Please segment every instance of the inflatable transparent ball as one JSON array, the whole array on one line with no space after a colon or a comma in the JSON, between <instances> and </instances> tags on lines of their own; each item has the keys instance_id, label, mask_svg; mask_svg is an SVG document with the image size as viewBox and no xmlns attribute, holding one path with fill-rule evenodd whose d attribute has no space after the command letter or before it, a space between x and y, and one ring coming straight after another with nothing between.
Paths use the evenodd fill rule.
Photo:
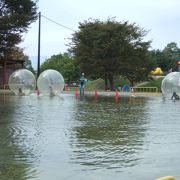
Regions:
<instances>
[{"instance_id":1,"label":"inflatable transparent ball","mask_svg":"<svg viewBox=\"0 0 180 180\"><path fill-rule=\"evenodd\" d=\"M17 95L29 95L35 91L36 85L36 81L35 77L32 72L26 69L20 69L18 70L17 70L10 75L8 83L10 90L14 92L16 96Z\"/></svg>"},{"instance_id":2,"label":"inflatable transparent ball","mask_svg":"<svg viewBox=\"0 0 180 180\"><path fill-rule=\"evenodd\" d=\"M42 72L38 78L37 83L38 88L41 94L50 96L54 96L60 94L62 91L64 87L64 79L62 75L57 71L56 70L48 69L50 70L46 70Z\"/></svg>"},{"instance_id":3,"label":"inflatable transparent ball","mask_svg":"<svg viewBox=\"0 0 180 180\"><path fill-rule=\"evenodd\" d=\"M161 87L162 92L165 97L171 97L174 91L175 92L180 96L180 72L171 72L173 73L168 73L170 74L166 75L162 82Z\"/></svg>"}]
</instances>

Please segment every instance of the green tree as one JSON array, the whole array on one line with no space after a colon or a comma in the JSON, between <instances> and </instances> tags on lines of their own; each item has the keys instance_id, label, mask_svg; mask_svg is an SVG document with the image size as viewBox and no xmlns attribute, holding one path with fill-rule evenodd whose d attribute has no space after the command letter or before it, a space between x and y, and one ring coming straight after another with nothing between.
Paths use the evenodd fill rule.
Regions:
<instances>
[{"instance_id":1,"label":"green tree","mask_svg":"<svg viewBox=\"0 0 180 180\"><path fill-rule=\"evenodd\" d=\"M154 68L159 67L164 71L166 68L167 70L168 63L163 60L165 60L165 56L163 52L161 50L157 49L158 50L153 50L148 53L150 53L150 57L152 61L153 61L155 65L154 64Z\"/></svg>"},{"instance_id":2,"label":"green tree","mask_svg":"<svg viewBox=\"0 0 180 180\"><path fill-rule=\"evenodd\" d=\"M32 66L31 61L28 56L24 54L23 49L22 49L18 47L17 47L15 48L14 49L13 54L10 54L9 57L10 59L14 59L19 60L23 62L24 62L23 65L23 67L29 70L33 73L35 74L35 72ZM16 68L22 68L22 66L21 66L17 64L16 63Z\"/></svg>"},{"instance_id":3,"label":"green tree","mask_svg":"<svg viewBox=\"0 0 180 180\"><path fill-rule=\"evenodd\" d=\"M60 54L51 56L51 57L43 62L41 66L41 72L47 69L52 69L56 70L61 73L64 78L66 81L70 81L79 79L79 70L76 65L75 66L74 60L69 53L63 53L65 54Z\"/></svg>"},{"instance_id":4,"label":"green tree","mask_svg":"<svg viewBox=\"0 0 180 180\"><path fill-rule=\"evenodd\" d=\"M131 79L132 85L138 74L142 73L147 71L149 62L149 58L147 58L148 53L148 49L150 45L150 42L143 42L142 39L148 33L146 31L135 24L130 24L127 22L118 22L113 18L103 22L98 20L90 19L79 24L79 30L73 34L72 41L70 44L70 51L74 54L76 62L79 66L81 71L90 77L96 74L105 79L105 87L107 88L109 82L111 91L114 89L114 76L120 73ZM124 67L128 72L124 71ZM132 75L133 73L133 78L130 78Z\"/></svg>"},{"instance_id":5,"label":"green tree","mask_svg":"<svg viewBox=\"0 0 180 180\"><path fill-rule=\"evenodd\" d=\"M121 71L120 71L123 76L127 78L130 82L132 87L133 87L135 82L141 81L147 79L150 71L155 67L155 63L150 58L149 52L148 50L149 46L149 42L141 42L141 46L135 47L131 47L133 48L130 52L133 54L128 54L128 55L127 59L125 59L120 68Z\"/></svg>"},{"instance_id":6,"label":"green tree","mask_svg":"<svg viewBox=\"0 0 180 180\"><path fill-rule=\"evenodd\" d=\"M25 68L29 70L34 74L35 74L35 72L32 66L32 65L31 61L27 55L24 56L24 61L25 61L23 65L24 67Z\"/></svg>"},{"instance_id":7,"label":"green tree","mask_svg":"<svg viewBox=\"0 0 180 180\"><path fill-rule=\"evenodd\" d=\"M180 50L175 42L170 42L172 43L168 43L166 47L162 50L154 50L150 51L150 56L151 60L155 62L156 66L156 67L160 67L163 71L167 72L171 69L173 70L177 70L176 67L177 69L177 64L176 60L179 60L180 58Z\"/></svg>"},{"instance_id":8,"label":"green tree","mask_svg":"<svg viewBox=\"0 0 180 180\"><path fill-rule=\"evenodd\" d=\"M22 33L27 31L28 27L29 27L30 23L34 22L37 18L37 8L36 3L31 0L1 0L0 3L0 58L2 59L9 58L9 55L13 54L15 50L17 45L22 41Z\"/></svg>"},{"instance_id":9,"label":"green tree","mask_svg":"<svg viewBox=\"0 0 180 180\"><path fill-rule=\"evenodd\" d=\"M165 70L167 71L171 69L174 70L176 70L177 65L176 62L177 64L176 60L180 59L180 49L178 48L177 43L173 42L172 42L168 44L167 45L163 50L164 51L162 51L165 57L164 61L166 62L167 66Z\"/></svg>"}]
</instances>

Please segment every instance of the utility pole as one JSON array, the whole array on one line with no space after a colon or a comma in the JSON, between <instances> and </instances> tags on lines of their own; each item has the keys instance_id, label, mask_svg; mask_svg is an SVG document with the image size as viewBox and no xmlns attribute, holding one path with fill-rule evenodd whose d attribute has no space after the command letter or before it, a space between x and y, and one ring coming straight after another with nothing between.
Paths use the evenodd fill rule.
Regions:
<instances>
[{"instance_id":1,"label":"utility pole","mask_svg":"<svg viewBox=\"0 0 180 180\"><path fill-rule=\"evenodd\" d=\"M40 73L40 45L41 31L41 12L37 13L39 14L39 23L38 36L38 57L37 70L37 79L39 77Z\"/></svg>"}]
</instances>

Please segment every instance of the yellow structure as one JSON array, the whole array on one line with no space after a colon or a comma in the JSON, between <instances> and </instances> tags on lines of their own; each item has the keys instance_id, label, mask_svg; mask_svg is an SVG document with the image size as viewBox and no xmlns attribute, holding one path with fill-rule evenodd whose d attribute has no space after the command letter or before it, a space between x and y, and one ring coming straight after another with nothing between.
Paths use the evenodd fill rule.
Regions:
<instances>
[{"instance_id":1,"label":"yellow structure","mask_svg":"<svg viewBox=\"0 0 180 180\"><path fill-rule=\"evenodd\" d=\"M155 180L176 180L175 177L171 176L164 176L166 177L162 177Z\"/></svg>"},{"instance_id":2,"label":"yellow structure","mask_svg":"<svg viewBox=\"0 0 180 180\"><path fill-rule=\"evenodd\" d=\"M162 72L161 68L158 67L153 70L151 72L152 75L162 75L163 74L163 70Z\"/></svg>"}]
</instances>

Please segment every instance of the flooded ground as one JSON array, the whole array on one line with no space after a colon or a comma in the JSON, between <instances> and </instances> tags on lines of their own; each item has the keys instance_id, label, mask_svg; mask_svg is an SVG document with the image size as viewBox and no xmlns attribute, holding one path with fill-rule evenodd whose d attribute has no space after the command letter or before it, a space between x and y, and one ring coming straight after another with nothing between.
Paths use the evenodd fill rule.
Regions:
<instances>
[{"instance_id":1,"label":"flooded ground","mask_svg":"<svg viewBox=\"0 0 180 180\"><path fill-rule=\"evenodd\" d=\"M14 96L6 96L5 100L0 96L0 179L5 180L86 180L109 180L113 179L130 180L152 180L160 176L172 175L179 179L180 175L179 171L180 159L179 153L180 147L180 112L179 110L180 104L179 100L174 102L170 100L163 101L161 97L120 97L118 100L111 96L101 96L96 99L92 96L87 96L75 98L73 94L63 94L59 97L46 97L26 96L22 97Z\"/></svg>"}]
</instances>

